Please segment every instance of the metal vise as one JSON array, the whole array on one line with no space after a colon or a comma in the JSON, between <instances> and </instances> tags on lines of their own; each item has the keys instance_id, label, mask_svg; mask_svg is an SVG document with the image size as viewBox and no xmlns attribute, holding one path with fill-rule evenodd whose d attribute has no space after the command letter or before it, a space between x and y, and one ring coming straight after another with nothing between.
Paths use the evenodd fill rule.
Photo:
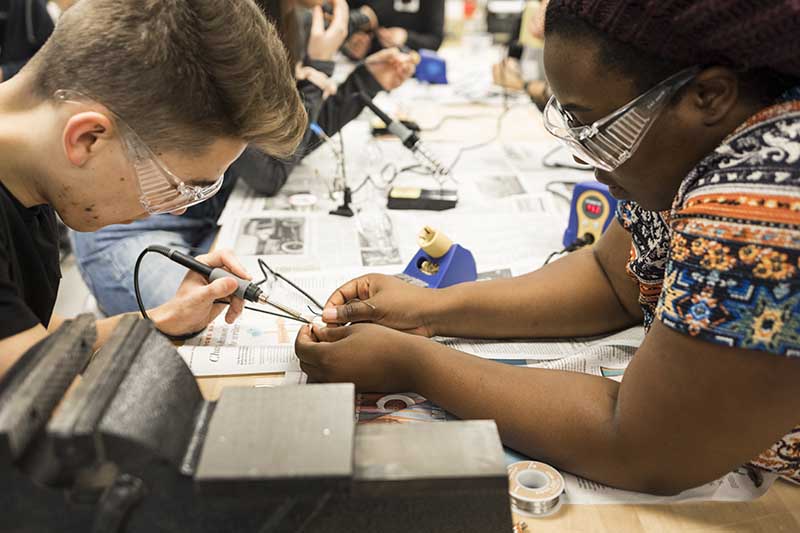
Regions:
<instances>
[{"instance_id":1,"label":"metal vise","mask_svg":"<svg viewBox=\"0 0 800 533\"><path fill-rule=\"evenodd\" d=\"M93 317L83 316L68 323L27 352L0 382L0 528L4 532L130 533L183 532L427 532L501 532L511 530L507 475L499 436L492 420L403 425L355 425L353 384L226 389L218 402L204 401L193 376L172 345L144 321L125 317L106 346L92 358L95 335Z\"/></svg>"}]
</instances>

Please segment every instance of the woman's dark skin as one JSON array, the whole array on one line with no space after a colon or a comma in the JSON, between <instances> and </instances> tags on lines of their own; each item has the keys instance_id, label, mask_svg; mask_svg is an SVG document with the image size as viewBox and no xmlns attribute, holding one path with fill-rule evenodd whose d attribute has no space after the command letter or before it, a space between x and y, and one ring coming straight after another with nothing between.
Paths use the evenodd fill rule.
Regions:
<instances>
[{"instance_id":1,"label":"woman's dark skin","mask_svg":"<svg viewBox=\"0 0 800 533\"><path fill-rule=\"evenodd\" d=\"M462 418L496 419L503 441L517 450L577 474L618 488L670 495L715 479L756 457L800 422L800 397L795 393L800 374L800 360L709 343L673 331L656 320L620 383L580 373L514 367L463 354L424 338L433 335L497 338L579 336L606 333L643 322L636 286L624 271L632 240L616 221L592 249L584 249L528 275L508 280L466 284L435 291L413 287L394 278L372 274L349 282L333 294L326 306L325 321L332 324L360 321L374 323L301 330L295 348L309 377L321 381L354 381L360 390L381 391L414 390ZM762 105L742 93L735 73L724 67L705 68L662 114L631 159L616 171L596 174L617 196L633 199L649 210L668 209L685 175ZM590 123L613 112L640 94L632 80L602 68L591 43L563 39L549 34L545 48L545 68L555 96L579 121Z\"/></svg>"}]
</instances>

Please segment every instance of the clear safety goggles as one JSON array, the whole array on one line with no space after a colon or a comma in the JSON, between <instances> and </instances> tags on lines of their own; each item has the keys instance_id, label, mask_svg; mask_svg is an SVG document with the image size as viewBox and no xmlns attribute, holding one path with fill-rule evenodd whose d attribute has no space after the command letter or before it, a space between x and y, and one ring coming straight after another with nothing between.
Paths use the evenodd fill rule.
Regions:
<instances>
[{"instance_id":1,"label":"clear safety goggles","mask_svg":"<svg viewBox=\"0 0 800 533\"><path fill-rule=\"evenodd\" d=\"M550 98L543 113L545 129L568 147L577 158L594 167L607 171L613 171L627 161L639 146L647 132L673 96L699 73L700 67L691 67L675 74L609 115L589 125L583 125L570 113L562 108L554 95Z\"/></svg>"},{"instance_id":2,"label":"clear safety goggles","mask_svg":"<svg viewBox=\"0 0 800 533\"><path fill-rule=\"evenodd\" d=\"M221 188L224 175L219 177L213 184L203 186L189 185L167 168L158 157L125 121L105 105L119 131L121 140L138 180L141 204L150 215L163 214L182 210L202 202L214 196ZM89 105L99 105L95 101L79 92L70 90L57 90L53 97L59 102Z\"/></svg>"}]
</instances>

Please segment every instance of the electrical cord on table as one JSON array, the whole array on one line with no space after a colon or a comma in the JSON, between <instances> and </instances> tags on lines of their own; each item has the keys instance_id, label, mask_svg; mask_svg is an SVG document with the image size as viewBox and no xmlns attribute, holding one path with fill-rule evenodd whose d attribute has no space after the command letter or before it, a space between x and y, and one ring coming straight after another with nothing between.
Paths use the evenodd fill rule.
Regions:
<instances>
[{"instance_id":1,"label":"electrical cord on table","mask_svg":"<svg viewBox=\"0 0 800 533\"><path fill-rule=\"evenodd\" d=\"M552 252L543 263L543 266L547 265L555 257L562 254L572 252L585 246L593 244L595 241L595 237L590 233L585 233L583 236L576 239L568 246L558 251Z\"/></svg>"},{"instance_id":2,"label":"electrical cord on table","mask_svg":"<svg viewBox=\"0 0 800 533\"><path fill-rule=\"evenodd\" d=\"M496 130L493 136L487 140L460 148L456 154L454 159L448 168L446 172L451 173L458 163L465 152L475 150L492 144L500 138L502 131L502 123L508 113L512 108L507 106L497 117Z\"/></svg>"},{"instance_id":3,"label":"electrical cord on table","mask_svg":"<svg viewBox=\"0 0 800 533\"><path fill-rule=\"evenodd\" d=\"M452 172L460 160L464 153L490 145L500 138L502 131L502 123L511 108L508 101L509 97L509 92L502 78L503 100L503 110L497 117L495 133L492 137L487 140L460 148L457 152L454 159L448 168L448 173ZM506 51L504 62L508 60L508 51ZM501 68L501 77L505 77Z\"/></svg>"},{"instance_id":4,"label":"electrical cord on table","mask_svg":"<svg viewBox=\"0 0 800 533\"><path fill-rule=\"evenodd\" d=\"M379 183L369 174L367 174L360 184L352 188L352 194L355 194L370 182L375 187L379 189L391 186L400 175L407 172L411 172L423 175L434 175L429 169L425 169L421 164L410 165L399 169L392 163L388 163L381 169L380 173L383 177L387 170L391 169L393 175L389 178L385 178L383 185Z\"/></svg>"},{"instance_id":5,"label":"electrical cord on table","mask_svg":"<svg viewBox=\"0 0 800 533\"><path fill-rule=\"evenodd\" d=\"M446 123L450 121L459 120L470 120L474 119L487 118L492 116L485 113L483 114L459 115L446 115L442 117L439 121L432 126L428 127L424 127L420 126L420 132L433 132L439 130Z\"/></svg>"},{"instance_id":6,"label":"electrical cord on table","mask_svg":"<svg viewBox=\"0 0 800 533\"><path fill-rule=\"evenodd\" d=\"M556 180L548 182L545 186L545 191L550 193L564 200L571 204L572 198L562 191L554 188L555 185L574 186L580 182L574 181L566 181Z\"/></svg>"}]
</instances>

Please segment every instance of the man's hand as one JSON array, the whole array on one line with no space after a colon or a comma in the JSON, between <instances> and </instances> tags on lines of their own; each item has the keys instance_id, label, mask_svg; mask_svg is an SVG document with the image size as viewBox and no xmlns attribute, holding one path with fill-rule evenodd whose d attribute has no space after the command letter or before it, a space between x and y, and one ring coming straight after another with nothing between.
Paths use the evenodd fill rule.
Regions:
<instances>
[{"instance_id":1,"label":"man's hand","mask_svg":"<svg viewBox=\"0 0 800 533\"><path fill-rule=\"evenodd\" d=\"M379 41L384 48L400 47L406 44L408 37L408 31L399 27L392 27L390 28L378 28L376 32Z\"/></svg>"},{"instance_id":2,"label":"man's hand","mask_svg":"<svg viewBox=\"0 0 800 533\"><path fill-rule=\"evenodd\" d=\"M364 32L356 32L348 39L345 45L348 54L355 59L359 60L365 58L370 48L371 40L372 40L371 35Z\"/></svg>"},{"instance_id":3,"label":"man's hand","mask_svg":"<svg viewBox=\"0 0 800 533\"><path fill-rule=\"evenodd\" d=\"M346 0L333 0L333 11L328 28L325 28L325 17L321 6L315 6L312 10L312 21L307 48L307 54L310 59L321 61L330 61L341 47L347 37L348 29L349 8Z\"/></svg>"},{"instance_id":4,"label":"man's hand","mask_svg":"<svg viewBox=\"0 0 800 533\"><path fill-rule=\"evenodd\" d=\"M410 54L401 53L395 48L381 50L368 57L364 62L368 70L385 91L390 91L395 89L401 85L413 75L416 68L415 58Z\"/></svg>"},{"instance_id":5,"label":"man's hand","mask_svg":"<svg viewBox=\"0 0 800 533\"><path fill-rule=\"evenodd\" d=\"M237 282L230 278L218 279L210 284L202 275L189 271L173 299L149 312L153 321L162 332L176 336L200 331L211 322L227 307L226 322L233 323L241 314L244 308L244 300L232 296L229 304L215 303L215 301L230 297L237 289ZM243 279L253 279L230 250L219 250L197 257L198 261L214 267L222 267Z\"/></svg>"},{"instance_id":6,"label":"man's hand","mask_svg":"<svg viewBox=\"0 0 800 533\"><path fill-rule=\"evenodd\" d=\"M392 276L377 274L370 274L352 280L335 291L326 303L323 312L323 321L329 325L345 324L351 322L371 322L405 332L429 337L435 334L430 324L431 316L434 312L429 304L436 296L436 291L415 286Z\"/></svg>"},{"instance_id":7,"label":"man's hand","mask_svg":"<svg viewBox=\"0 0 800 533\"><path fill-rule=\"evenodd\" d=\"M358 390L374 392L391 392L414 390L414 354L426 347L431 341L373 324L358 324L352 326L333 328L303 327L296 338L295 351L301 362L301 368L314 382L353 382Z\"/></svg>"}]
</instances>

